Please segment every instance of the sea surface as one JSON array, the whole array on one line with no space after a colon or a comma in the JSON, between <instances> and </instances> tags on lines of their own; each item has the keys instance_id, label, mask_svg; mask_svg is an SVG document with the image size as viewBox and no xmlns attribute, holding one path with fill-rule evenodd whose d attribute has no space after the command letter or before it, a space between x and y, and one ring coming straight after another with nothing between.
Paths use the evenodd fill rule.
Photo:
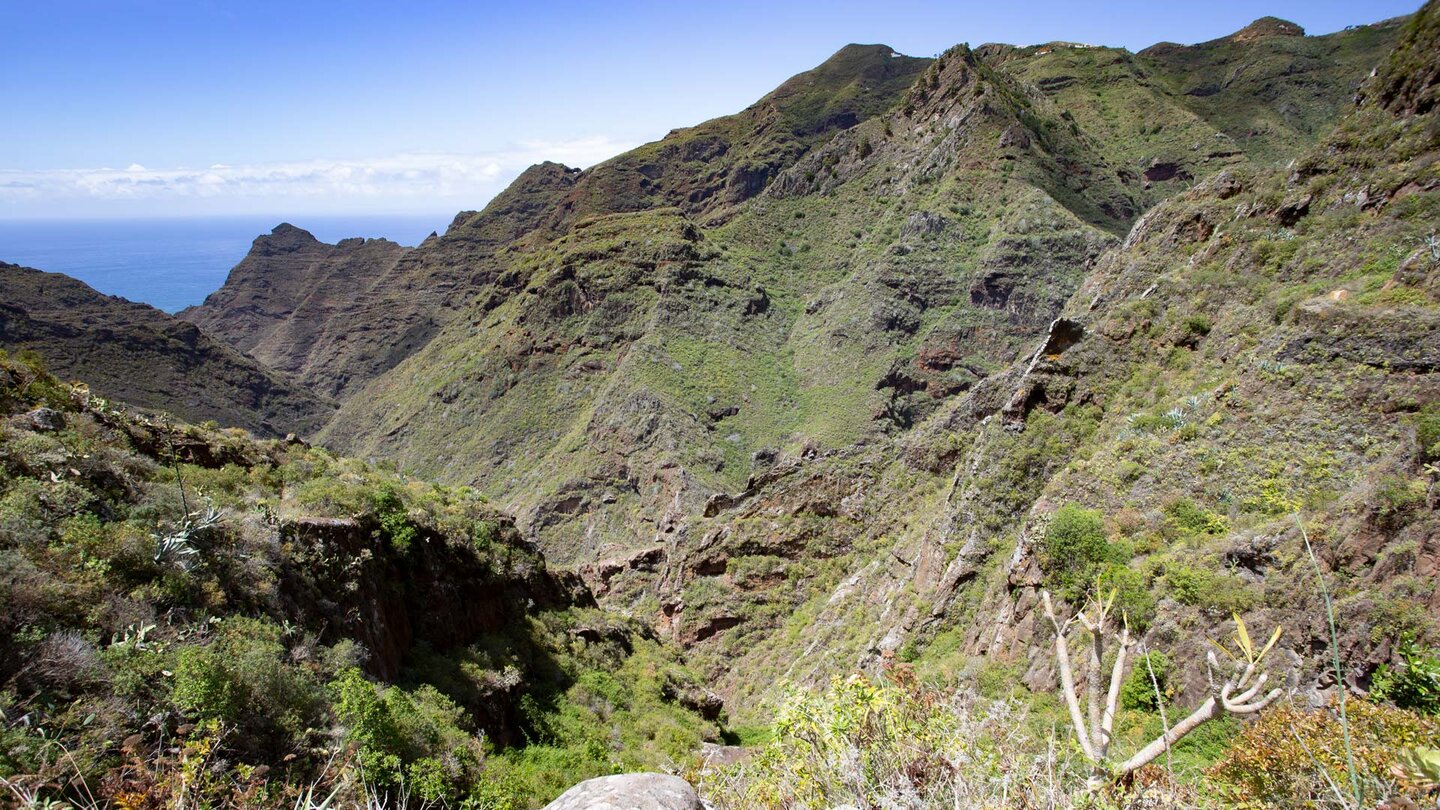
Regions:
<instances>
[{"instance_id":1,"label":"sea surface","mask_svg":"<svg viewBox=\"0 0 1440 810\"><path fill-rule=\"evenodd\" d=\"M66 274L82 280L99 291L148 304L171 313L200 302L223 283L230 269L246 255L255 237L271 231L279 223L288 222L312 232L319 240L332 243L347 237L383 237L407 246L416 245L433 231L443 232L452 218L454 214L365 216L266 216L90 220L0 220L0 261Z\"/></svg>"}]
</instances>

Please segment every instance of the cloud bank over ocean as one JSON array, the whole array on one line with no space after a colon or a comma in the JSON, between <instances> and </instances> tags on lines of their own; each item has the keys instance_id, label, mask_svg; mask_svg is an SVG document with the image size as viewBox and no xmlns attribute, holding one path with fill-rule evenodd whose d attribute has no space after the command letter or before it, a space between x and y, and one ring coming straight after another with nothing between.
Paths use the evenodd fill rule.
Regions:
<instances>
[{"instance_id":1,"label":"cloud bank over ocean","mask_svg":"<svg viewBox=\"0 0 1440 810\"><path fill-rule=\"evenodd\" d=\"M121 169L0 170L0 217L154 216L215 213L418 211L480 207L526 167L546 159L584 168L635 146L603 136L560 141L524 141L502 151L471 154L413 152L357 160L321 159L242 165L215 164L202 168L150 168L136 163Z\"/></svg>"}]
</instances>

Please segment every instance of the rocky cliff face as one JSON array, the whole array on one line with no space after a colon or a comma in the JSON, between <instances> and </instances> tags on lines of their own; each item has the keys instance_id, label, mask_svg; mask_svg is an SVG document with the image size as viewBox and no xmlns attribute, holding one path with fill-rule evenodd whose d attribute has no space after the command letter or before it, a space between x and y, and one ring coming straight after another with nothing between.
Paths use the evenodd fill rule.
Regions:
<instances>
[{"instance_id":1,"label":"rocky cliff face","mask_svg":"<svg viewBox=\"0 0 1440 810\"><path fill-rule=\"evenodd\" d=\"M1294 628L1290 667L1297 681L1324 687L1310 642L1317 637L1292 512L1299 506L1313 524L1326 565L1350 575L1352 619L1398 632L1435 629L1426 451L1409 438L1435 400L1433 230L1433 7L1414 18L1312 38L1286 22L1265 18L1227 38L1192 46L1161 44L1139 53L1075 44L957 46L935 60L900 58L883 46L850 46L740 113L686 129L582 172L551 164L534 167L487 207L412 250L371 242L325 246L290 228L263 238L222 290L187 316L344 403L320 436L329 446L484 490L552 560L578 571L604 604L623 607L687 647L744 717L778 674L805 680L899 656L942 670L990 657L1042 686L1049 676L1032 613L1038 588L1057 586L1045 545L1049 518L1065 502L1100 510L1113 556L1095 571L1124 586L1157 646L1216 629L1230 611ZM1389 648L1358 637L1345 640L1358 684Z\"/></svg>"},{"instance_id":2,"label":"rocky cliff face","mask_svg":"<svg viewBox=\"0 0 1440 810\"><path fill-rule=\"evenodd\" d=\"M321 243L308 232L283 222L268 235L257 237L248 255L232 270L224 285L201 305L181 311L176 317L189 321L276 369L304 377L309 368L313 346L336 328L335 317L342 314L357 295L373 286L406 250L389 240L345 240L335 246Z\"/></svg>"},{"instance_id":3,"label":"rocky cliff face","mask_svg":"<svg viewBox=\"0 0 1440 810\"><path fill-rule=\"evenodd\" d=\"M1232 610L1255 626L1285 626L1286 677L1314 703L1333 685L1318 587L1301 534L1302 522L1327 575L1338 581L1346 685L1362 689L1400 637L1435 637L1437 608L1432 427L1440 397L1436 312L1440 259L1428 237L1435 224L1437 129L1422 101L1436 82L1412 77L1413 52L1401 48L1362 90L1360 107L1287 170L1222 171L1142 216L1122 243L1102 254L1049 330L1009 368L988 377L883 451L792 458L785 473L713 505L700 547L669 580L684 582L665 614L679 634L720 621L736 629L693 639L692 659L711 662L725 693L744 706L754 670L814 678L834 669L901 656L932 672L1012 664L1032 687L1050 689L1054 678L1036 605L1040 588L1060 588L1047 526L1061 504L1098 508L1117 558L1092 570L1120 592L1146 643L1194 664L1188 688L1201 689L1198 636L1221 634ZM1407 26L1405 39L1433 53L1433 5ZM787 583L756 596L757 569Z\"/></svg>"},{"instance_id":4,"label":"rocky cliff face","mask_svg":"<svg viewBox=\"0 0 1440 810\"><path fill-rule=\"evenodd\" d=\"M0 263L0 347L11 352L32 351L42 356L50 369L65 378L86 381L96 393L139 406L167 410L186 420L213 420L273 437L291 432L311 435L332 416L335 405L195 327L150 307L102 294L67 276Z\"/></svg>"},{"instance_id":5,"label":"rocky cliff face","mask_svg":"<svg viewBox=\"0 0 1440 810\"><path fill-rule=\"evenodd\" d=\"M530 168L481 212L460 212L443 236L433 236L416 248L406 249L385 240L345 240L336 245L321 244L305 231L286 224L257 239L249 255L233 270L225 285L201 305L178 314L325 395L344 399L427 344L443 326L466 308L503 265L497 255L538 225L553 206L555 199L572 184L575 171L549 162Z\"/></svg>"}]
</instances>

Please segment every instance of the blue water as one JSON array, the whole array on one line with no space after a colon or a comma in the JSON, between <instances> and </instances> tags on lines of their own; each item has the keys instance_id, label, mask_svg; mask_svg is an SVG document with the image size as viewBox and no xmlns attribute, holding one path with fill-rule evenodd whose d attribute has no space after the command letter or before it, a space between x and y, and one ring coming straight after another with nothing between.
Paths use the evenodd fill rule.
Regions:
<instances>
[{"instance_id":1,"label":"blue water","mask_svg":"<svg viewBox=\"0 0 1440 810\"><path fill-rule=\"evenodd\" d=\"M285 220L309 231L322 241L333 243L349 236L384 237L404 245L416 245L433 231L443 232L454 214L382 216L204 217L177 219L71 220L0 220L0 260L79 278L101 292L146 303L171 313L200 302L223 283L230 269L246 255L254 238Z\"/></svg>"}]
</instances>

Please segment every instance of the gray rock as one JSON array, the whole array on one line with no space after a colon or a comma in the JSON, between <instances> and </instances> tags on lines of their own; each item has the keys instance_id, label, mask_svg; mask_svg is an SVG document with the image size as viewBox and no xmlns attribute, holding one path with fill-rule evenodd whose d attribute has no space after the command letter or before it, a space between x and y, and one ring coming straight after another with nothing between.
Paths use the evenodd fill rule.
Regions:
<instances>
[{"instance_id":1,"label":"gray rock","mask_svg":"<svg viewBox=\"0 0 1440 810\"><path fill-rule=\"evenodd\" d=\"M654 773L634 773L595 778L577 784L543 809L546 810L702 810L702 805L694 789L684 780L674 776Z\"/></svg>"},{"instance_id":2,"label":"gray rock","mask_svg":"<svg viewBox=\"0 0 1440 810\"><path fill-rule=\"evenodd\" d=\"M62 430L65 426L65 419L63 413L47 407L39 407L27 413L23 417L27 427L38 432L50 432Z\"/></svg>"}]
</instances>

